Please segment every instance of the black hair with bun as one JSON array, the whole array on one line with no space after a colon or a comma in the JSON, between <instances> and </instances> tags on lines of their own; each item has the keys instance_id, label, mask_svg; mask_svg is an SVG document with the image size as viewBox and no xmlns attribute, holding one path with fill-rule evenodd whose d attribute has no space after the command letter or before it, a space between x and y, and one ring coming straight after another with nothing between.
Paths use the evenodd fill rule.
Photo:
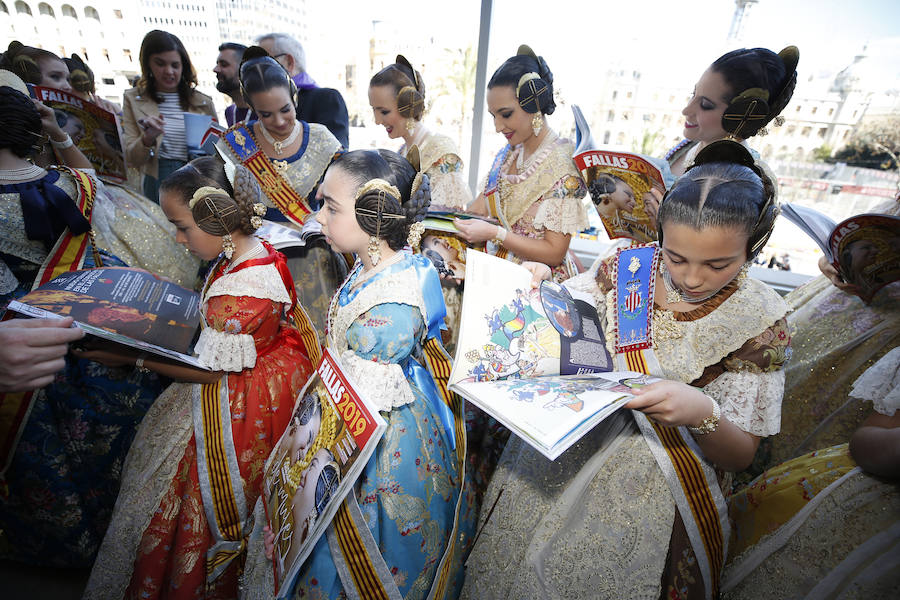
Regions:
<instances>
[{"instance_id":1,"label":"black hair with bun","mask_svg":"<svg viewBox=\"0 0 900 600\"><path fill-rule=\"evenodd\" d=\"M0 148L10 149L16 156L22 158L28 157L41 137L42 128L41 117L31 98L10 87L2 86L0 90L0 141Z\"/></svg>"},{"instance_id":2,"label":"black hair with bun","mask_svg":"<svg viewBox=\"0 0 900 600\"><path fill-rule=\"evenodd\" d=\"M430 183L427 176L421 173L415 195L411 196L413 184L417 177L416 170L409 161L393 151L381 149L377 150L356 150L343 154L332 163L332 167L340 168L354 179L359 189L372 179L382 179L399 190L400 198L373 188L357 198L355 205L357 222L365 233L385 239L391 249L398 250L406 246L411 225L424 219L431 202ZM404 218L392 218L394 214Z\"/></svg>"},{"instance_id":3,"label":"black hair with bun","mask_svg":"<svg viewBox=\"0 0 900 600\"><path fill-rule=\"evenodd\" d=\"M262 194L257 181L250 171L241 165L236 165L234 186L230 184L226 175L224 162L218 156L205 156L193 160L164 179L160 186L160 193L169 192L177 194L186 205L198 189L206 186L221 189L221 193L208 193L190 209L194 219L200 229L209 234L220 236L237 231L247 234L253 234L256 228L251 224L251 219L254 215L254 204L262 202Z\"/></svg>"},{"instance_id":4,"label":"black hair with bun","mask_svg":"<svg viewBox=\"0 0 900 600\"><path fill-rule=\"evenodd\" d=\"M253 107L249 97L254 93L264 92L276 87L281 87L287 91L296 106L297 100L297 90L296 85L284 67L263 48L259 46L251 46L244 52L239 70L239 77L242 95L245 101Z\"/></svg>"},{"instance_id":5,"label":"black hair with bun","mask_svg":"<svg viewBox=\"0 0 900 600\"><path fill-rule=\"evenodd\" d=\"M546 115L552 114L556 107L553 95L553 75L543 57L537 56L529 46L521 45L516 55L506 60L494 73L488 83L488 89L500 86L511 86L517 95L521 108L531 114L539 112ZM522 77L534 72L538 76L520 87Z\"/></svg>"}]
</instances>

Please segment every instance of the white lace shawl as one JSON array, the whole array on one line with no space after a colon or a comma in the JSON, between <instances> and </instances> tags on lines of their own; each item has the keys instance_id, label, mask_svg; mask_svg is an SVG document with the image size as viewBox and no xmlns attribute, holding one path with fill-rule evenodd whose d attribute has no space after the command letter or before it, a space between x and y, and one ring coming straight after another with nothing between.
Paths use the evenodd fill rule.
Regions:
<instances>
[{"instance_id":1,"label":"white lace shawl","mask_svg":"<svg viewBox=\"0 0 900 600\"><path fill-rule=\"evenodd\" d=\"M864 372L854 383L850 393L852 397L873 402L875 411L885 416L893 416L900 407L900 346L888 352L878 361Z\"/></svg>"},{"instance_id":2,"label":"white lace shawl","mask_svg":"<svg viewBox=\"0 0 900 600\"><path fill-rule=\"evenodd\" d=\"M364 287L346 306L336 308L333 323L329 330L328 344L339 353L343 366L350 377L364 386L367 395L380 412L388 412L393 408L413 402L415 398L401 366L395 363L383 363L361 358L348 346L346 334L352 324L358 317L377 305L389 303L405 304L417 308L422 316L423 322L427 323L425 304L418 278L413 267L376 277Z\"/></svg>"},{"instance_id":3,"label":"white lace shawl","mask_svg":"<svg viewBox=\"0 0 900 600\"><path fill-rule=\"evenodd\" d=\"M683 334L680 338L662 342L654 349L667 378L687 382L697 379L706 367L715 364L749 340L757 336L787 313L787 305L771 288L753 279L749 279L711 314L697 320L677 323ZM704 391L719 402L724 417L746 432L759 436L774 435L780 431L781 404L784 390L785 375L783 370L760 373L727 371L705 386ZM595 279L601 261L596 261L589 270L567 281L565 285L571 289L592 295L597 302L598 311L606 333L607 302Z\"/></svg>"},{"instance_id":4,"label":"white lace shawl","mask_svg":"<svg viewBox=\"0 0 900 600\"><path fill-rule=\"evenodd\" d=\"M236 331L221 331L207 325L202 330L195 348L199 360L204 366L217 371L239 372L255 366L257 356L254 336L239 331L240 324L235 324ZM203 299L202 313L207 321L207 305L210 298L217 296L251 297L270 300L284 304L290 304L291 300L278 271L274 264L267 264L248 267L233 273L226 273L211 284Z\"/></svg>"}]
</instances>

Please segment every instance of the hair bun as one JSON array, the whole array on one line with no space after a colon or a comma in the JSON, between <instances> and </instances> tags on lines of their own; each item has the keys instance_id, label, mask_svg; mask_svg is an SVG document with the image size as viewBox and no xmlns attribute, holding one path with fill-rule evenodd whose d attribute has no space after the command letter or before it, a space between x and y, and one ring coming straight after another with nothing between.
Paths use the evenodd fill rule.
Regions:
<instances>
[{"instance_id":1,"label":"hair bun","mask_svg":"<svg viewBox=\"0 0 900 600\"><path fill-rule=\"evenodd\" d=\"M267 57L272 58L270 54L266 50L260 46L254 45L246 49L242 57L241 66L242 66L249 61L255 59L263 58ZM271 60L275 60L274 58Z\"/></svg>"}]
</instances>

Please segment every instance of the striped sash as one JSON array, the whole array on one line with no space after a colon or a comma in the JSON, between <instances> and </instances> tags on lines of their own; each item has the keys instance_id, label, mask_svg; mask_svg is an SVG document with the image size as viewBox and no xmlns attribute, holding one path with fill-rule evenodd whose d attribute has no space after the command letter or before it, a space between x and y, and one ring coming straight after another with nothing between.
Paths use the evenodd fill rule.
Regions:
<instances>
[{"instance_id":1,"label":"striped sash","mask_svg":"<svg viewBox=\"0 0 900 600\"><path fill-rule=\"evenodd\" d=\"M667 427L651 421L640 411L632 411L643 436L666 479L697 561L696 565L702 577L705 598L717 598L730 532L726 506L714 470L701 458L702 452L685 427ZM646 244L619 250L613 273L615 308L615 328L617 361L620 368L647 374L657 374L662 372L652 348L652 315L657 259L655 244Z\"/></svg>"},{"instance_id":2,"label":"striped sash","mask_svg":"<svg viewBox=\"0 0 900 600\"><path fill-rule=\"evenodd\" d=\"M39 390L34 391L0 394L0 497L8 497L8 490L4 475L9 467L33 405L34 396ZM74 236L68 228L60 237L41 266L31 289L35 289L64 273L81 268L83 263L88 241L93 241L93 230ZM82 214L90 222L97 189L93 180L82 171L60 166L58 170L67 172L74 178L78 192L78 198L74 200ZM92 244L96 265L102 265L96 245ZM7 320L13 318L13 313L7 310L2 319Z\"/></svg>"},{"instance_id":3,"label":"striped sash","mask_svg":"<svg viewBox=\"0 0 900 600\"><path fill-rule=\"evenodd\" d=\"M243 123L239 123L225 132L222 137L243 164L256 178L263 192L287 219L301 227L312 212L308 202L289 183L257 145L250 131ZM305 147L309 139L309 125L302 121L304 142L301 148Z\"/></svg>"},{"instance_id":4,"label":"striped sash","mask_svg":"<svg viewBox=\"0 0 900 600\"><path fill-rule=\"evenodd\" d=\"M331 554L345 590L350 600L387 599L399 599L400 595L389 569L360 511L356 498L351 494L344 500L327 532ZM429 332L423 345L425 367L431 375L441 399L451 411L453 418L458 479L457 501L454 510L454 522L445 548L436 570L435 577L427 599L443 599L453 586L451 576L455 567L461 567L458 529L465 502L463 491L465 476L466 434L462 398L447 388L451 369L451 360L439 341L440 322L444 314L442 310L428 310ZM430 281L425 276L423 286L427 293ZM431 295L440 295L439 287Z\"/></svg>"},{"instance_id":5,"label":"striped sash","mask_svg":"<svg viewBox=\"0 0 900 600\"><path fill-rule=\"evenodd\" d=\"M221 379L211 384L193 385L192 400L195 438L197 446L198 474L203 504L213 540L206 557L207 586L217 579L232 561L244 551L247 520L247 506L232 433L230 407L226 374Z\"/></svg>"}]
</instances>

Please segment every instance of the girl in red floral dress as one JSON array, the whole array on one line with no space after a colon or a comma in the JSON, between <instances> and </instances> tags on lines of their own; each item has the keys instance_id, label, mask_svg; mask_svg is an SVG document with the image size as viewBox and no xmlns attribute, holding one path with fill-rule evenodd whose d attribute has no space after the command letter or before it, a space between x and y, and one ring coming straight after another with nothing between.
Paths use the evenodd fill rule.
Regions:
<instances>
[{"instance_id":1,"label":"girl in red floral dress","mask_svg":"<svg viewBox=\"0 0 900 600\"><path fill-rule=\"evenodd\" d=\"M252 526L252 508L259 494L264 462L290 420L294 400L311 373L318 353L314 334L300 305L284 257L268 244L252 235L265 211L256 179L240 165L228 174L219 158L203 157L187 165L162 182L161 207L177 229L176 239L203 260L215 260L200 297L204 325L195 350L206 371L158 360L95 350L83 355L108 364L130 364L160 372L184 383L175 383L160 396L145 417L123 467L123 481L113 518L92 573L84 598L236 598L238 593L238 578L244 558L244 539Z\"/></svg>"}]
</instances>

